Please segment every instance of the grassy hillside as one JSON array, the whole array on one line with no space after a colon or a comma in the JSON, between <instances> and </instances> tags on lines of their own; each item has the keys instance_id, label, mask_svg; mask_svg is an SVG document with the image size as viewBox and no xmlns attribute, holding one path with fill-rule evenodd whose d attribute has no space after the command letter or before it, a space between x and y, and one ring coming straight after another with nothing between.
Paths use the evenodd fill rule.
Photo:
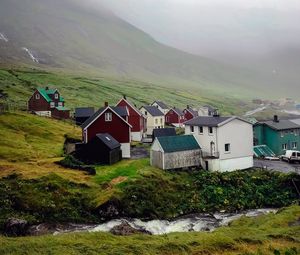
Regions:
<instances>
[{"instance_id":1,"label":"grassy hillside","mask_svg":"<svg viewBox=\"0 0 300 255\"><path fill-rule=\"evenodd\" d=\"M63 73L56 73L33 69L0 69L0 86L8 96L8 101L16 102L26 107L26 103L35 88L42 86L48 86L58 88L66 100L66 106L72 108L80 106L93 106L97 108L101 106L107 101L112 104L116 104L121 97L125 94L131 101L139 106L151 103L155 100L162 100L171 106L186 107L187 104L195 106L210 104L219 108L222 114L241 114L248 110L252 106L249 102L234 95L225 94L221 97L217 94L206 89L193 88L182 86L175 86L171 88L172 84L168 84L161 85L153 83L142 82L135 80L93 76L80 76Z\"/></svg>"},{"instance_id":2,"label":"grassy hillside","mask_svg":"<svg viewBox=\"0 0 300 255\"><path fill-rule=\"evenodd\" d=\"M121 254L152 255L156 254L165 255L175 254L181 255L212 254L241 255L280 255L294 255L299 254L300 250L299 238L300 234L299 220L300 214L300 206L293 206L293 207L282 209L279 213L272 215L261 216L257 218L250 218L244 217L231 223L229 227L223 227L212 233L176 233L168 235L158 236L146 236L136 235L128 237L122 237L104 233L84 233L66 234L54 236L29 237L19 238L10 238L0 237L0 253L4 255L9 254L73 254L105 254L114 255Z\"/></svg>"},{"instance_id":3,"label":"grassy hillside","mask_svg":"<svg viewBox=\"0 0 300 255\"><path fill-rule=\"evenodd\" d=\"M81 8L72 1L65 0L61 1L55 0L50 2L45 0L2 0L0 14L1 32L7 37L8 41L0 40L0 62L9 65L29 65L41 68L59 71L63 70L75 73L87 73L95 75L109 75L113 77L135 79L162 84L169 83L172 87L191 88L204 88L215 92L247 96L257 96L265 93L266 97L277 96L284 92L289 93L280 86L275 90L268 90L266 85L274 85L278 80L264 77L259 71L254 72L216 62L209 59L189 54L161 44L140 30L122 20L107 10L98 11ZM28 48L40 63L33 62L24 47ZM289 95L294 96L293 91Z\"/></svg>"}]
</instances>

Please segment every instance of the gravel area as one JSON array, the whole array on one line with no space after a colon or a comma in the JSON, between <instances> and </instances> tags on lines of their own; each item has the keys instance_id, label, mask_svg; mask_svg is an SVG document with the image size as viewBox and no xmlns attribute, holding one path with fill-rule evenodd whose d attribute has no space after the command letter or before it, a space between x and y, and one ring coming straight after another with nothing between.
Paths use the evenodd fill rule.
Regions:
<instances>
[{"instance_id":1,"label":"gravel area","mask_svg":"<svg viewBox=\"0 0 300 255\"><path fill-rule=\"evenodd\" d=\"M254 162L254 166L258 168L263 168L267 170L274 170L279 171L284 173L297 172L299 175L300 173L300 164L298 163L290 164L286 162L282 161L277 161L265 160L255 159Z\"/></svg>"}]
</instances>

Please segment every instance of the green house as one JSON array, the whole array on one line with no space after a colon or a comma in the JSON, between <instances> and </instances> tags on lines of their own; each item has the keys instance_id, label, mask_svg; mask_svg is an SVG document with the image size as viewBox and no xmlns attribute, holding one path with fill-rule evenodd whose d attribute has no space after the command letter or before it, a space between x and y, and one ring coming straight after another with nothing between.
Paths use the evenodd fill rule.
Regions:
<instances>
[{"instance_id":1,"label":"green house","mask_svg":"<svg viewBox=\"0 0 300 255\"><path fill-rule=\"evenodd\" d=\"M277 116L274 116L274 119L269 121L259 122L254 125L254 145L267 145L277 156L284 154L286 150L300 150L300 120L279 120Z\"/></svg>"}]
</instances>

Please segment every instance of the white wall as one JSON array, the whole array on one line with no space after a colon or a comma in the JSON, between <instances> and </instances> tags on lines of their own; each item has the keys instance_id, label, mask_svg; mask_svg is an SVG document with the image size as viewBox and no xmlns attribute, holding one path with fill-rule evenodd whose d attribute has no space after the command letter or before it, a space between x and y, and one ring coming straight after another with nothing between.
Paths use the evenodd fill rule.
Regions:
<instances>
[{"instance_id":1,"label":"white wall","mask_svg":"<svg viewBox=\"0 0 300 255\"><path fill-rule=\"evenodd\" d=\"M137 141L138 142L142 141L143 137L143 132L141 131L139 132L131 132L131 140L133 141Z\"/></svg>"},{"instance_id":2,"label":"white wall","mask_svg":"<svg viewBox=\"0 0 300 255\"><path fill-rule=\"evenodd\" d=\"M131 150L130 143L121 143L122 157L123 158L130 158L131 156Z\"/></svg>"}]
</instances>

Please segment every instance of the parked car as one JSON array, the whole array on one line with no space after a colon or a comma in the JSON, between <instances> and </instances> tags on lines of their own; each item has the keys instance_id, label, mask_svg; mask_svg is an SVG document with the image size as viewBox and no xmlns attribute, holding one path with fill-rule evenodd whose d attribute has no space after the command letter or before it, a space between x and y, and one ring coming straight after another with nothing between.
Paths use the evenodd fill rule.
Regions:
<instances>
[{"instance_id":1,"label":"parked car","mask_svg":"<svg viewBox=\"0 0 300 255\"><path fill-rule=\"evenodd\" d=\"M288 150L287 150L285 154L281 156L281 159L290 163L299 162L300 162L300 151Z\"/></svg>"}]
</instances>

